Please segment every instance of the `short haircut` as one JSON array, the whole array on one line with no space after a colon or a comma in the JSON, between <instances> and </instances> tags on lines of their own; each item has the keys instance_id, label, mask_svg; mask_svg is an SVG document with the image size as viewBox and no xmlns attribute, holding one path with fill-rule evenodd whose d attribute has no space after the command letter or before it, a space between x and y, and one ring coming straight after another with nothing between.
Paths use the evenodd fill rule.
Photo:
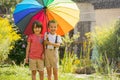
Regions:
<instances>
[{"instance_id":1,"label":"short haircut","mask_svg":"<svg viewBox=\"0 0 120 80\"><path fill-rule=\"evenodd\" d=\"M55 20L50 20L48 23L48 28L50 24L51 23L56 23L57 25L57 21Z\"/></svg>"},{"instance_id":2,"label":"short haircut","mask_svg":"<svg viewBox=\"0 0 120 80\"><path fill-rule=\"evenodd\" d=\"M32 30L34 34L34 29L33 31L35 24L37 28L41 28L41 33L43 28L43 27L41 22L37 20L35 20L32 25Z\"/></svg>"}]
</instances>

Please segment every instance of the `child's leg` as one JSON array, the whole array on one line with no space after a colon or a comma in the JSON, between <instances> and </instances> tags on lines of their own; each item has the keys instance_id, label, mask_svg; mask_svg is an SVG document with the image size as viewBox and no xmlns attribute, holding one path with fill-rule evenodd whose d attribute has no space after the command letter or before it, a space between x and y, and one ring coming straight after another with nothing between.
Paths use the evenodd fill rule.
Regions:
<instances>
[{"instance_id":1,"label":"child's leg","mask_svg":"<svg viewBox=\"0 0 120 80\"><path fill-rule=\"evenodd\" d=\"M36 60L33 59L29 59L29 66L32 73L32 80L36 80Z\"/></svg>"},{"instance_id":2,"label":"child's leg","mask_svg":"<svg viewBox=\"0 0 120 80\"><path fill-rule=\"evenodd\" d=\"M53 68L54 80L58 80L58 68Z\"/></svg>"},{"instance_id":3,"label":"child's leg","mask_svg":"<svg viewBox=\"0 0 120 80\"><path fill-rule=\"evenodd\" d=\"M32 70L32 80L36 80L36 70Z\"/></svg>"},{"instance_id":4,"label":"child's leg","mask_svg":"<svg viewBox=\"0 0 120 80\"><path fill-rule=\"evenodd\" d=\"M40 80L44 80L44 71L38 71L39 73Z\"/></svg>"},{"instance_id":5,"label":"child's leg","mask_svg":"<svg viewBox=\"0 0 120 80\"><path fill-rule=\"evenodd\" d=\"M47 72L48 80L51 80L52 74L52 72L51 67L47 67Z\"/></svg>"},{"instance_id":6,"label":"child's leg","mask_svg":"<svg viewBox=\"0 0 120 80\"><path fill-rule=\"evenodd\" d=\"M40 80L43 80L44 78L44 61L40 59L38 59L37 62L37 67L39 74Z\"/></svg>"}]
</instances>

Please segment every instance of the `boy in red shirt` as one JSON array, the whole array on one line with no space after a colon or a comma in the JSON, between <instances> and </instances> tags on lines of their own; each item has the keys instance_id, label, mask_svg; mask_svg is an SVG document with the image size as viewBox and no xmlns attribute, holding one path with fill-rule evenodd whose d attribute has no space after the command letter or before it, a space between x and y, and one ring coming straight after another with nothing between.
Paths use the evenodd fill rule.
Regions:
<instances>
[{"instance_id":1,"label":"boy in red shirt","mask_svg":"<svg viewBox=\"0 0 120 80\"><path fill-rule=\"evenodd\" d=\"M29 66L32 73L32 80L36 80L36 72L38 71L39 72L40 80L43 80L44 78L44 67L43 52L44 52L43 49L43 36L41 34L42 28L42 24L38 21L34 21L32 26L33 34L32 34L28 36L27 44L26 53L26 59L25 60L27 64L28 62L28 58L29 60Z\"/></svg>"}]
</instances>

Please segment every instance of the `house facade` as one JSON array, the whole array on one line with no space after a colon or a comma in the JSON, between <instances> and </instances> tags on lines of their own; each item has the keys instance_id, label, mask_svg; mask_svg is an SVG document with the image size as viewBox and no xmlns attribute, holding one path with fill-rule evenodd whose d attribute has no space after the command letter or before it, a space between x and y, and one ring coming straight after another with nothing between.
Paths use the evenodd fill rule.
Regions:
<instances>
[{"instance_id":1,"label":"house facade","mask_svg":"<svg viewBox=\"0 0 120 80\"><path fill-rule=\"evenodd\" d=\"M100 26L104 25L105 24L110 24L112 21L117 19L120 18L120 0L73 0L78 6L80 10L80 22L85 21L95 21L95 25Z\"/></svg>"}]
</instances>

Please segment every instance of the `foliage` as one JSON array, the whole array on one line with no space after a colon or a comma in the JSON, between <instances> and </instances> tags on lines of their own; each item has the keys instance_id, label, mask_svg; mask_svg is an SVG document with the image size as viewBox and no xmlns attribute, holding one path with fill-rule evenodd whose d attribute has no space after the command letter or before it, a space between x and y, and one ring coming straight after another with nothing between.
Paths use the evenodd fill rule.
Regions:
<instances>
[{"instance_id":1,"label":"foliage","mask_svg":"<svg viewBox=\"0 0 120 80\"><path fill-rule=\"evenodd\" d=\"M71 38L68 36L70 35L66 35L63 40L64 44L67 46L66 51L64 54L64 58L61 60L62 64L61 63L62 69L62 71L65 72L74 72L77 67L81 68L86 67L87 67L91 66L91 62L90 58L91 54L92 46L91 33L90 32L85 34L85 38L83 42L82 41L82 46L80 54L80 57L76 56L77 55L73 53L73 50L71 54L70 48L72 43L76 41L76 40L79 36L79 33L78 33L72 36L74 37Z\"/></svg>"},{"instance_id":2,"label":"foliage","mask_svg":"<svg viewBox=\"0 0 120 80\"><path fill-rule=\"evenodd\" d=\"M16 41L14 46L15 46L10 52L9 57L10 59L15 61L16 64L21 65L19 64L23 63L25 57L26 47L27 46L26 37L25 35L21 34L21 39L17 41Z\"/></svg>"},{"instance_id":3,"label":"foliage","mask_svg":"<svg viewBox=\"0 0 120 80\"><path fill-rule=\"evenodd\" d=\"M85 34L85 40L83 41L82 48L80 54L80 62L79 67L84 67L92 65L91 64L91 59L90 61L91 55L91 51L93 47L92 48L92 44L91 33L89 32Z\"/></svg>"},{"instance_id":4,"label":"foliage","mask_svg":"<svg viewBox=\"0 0 120 80\"><path fill-rule=\"evenodd\" d=\"M80 37L79 32L76 34L75 34L71 37L70 38L69 34L66 34L63 38L62 36L63 46L67 47L66 48L65 50L69 52L69 49L72 43L75 42L78 37Z\"/></svg>"},{"instance_id":5,"label":"foliage","mask_svg":"<svg viewBox=\"0 0 120 80\"><path fill-rule=\"evenodd\" d=\"M95 31L93 38L94 38L94 44L96 45L98 52L99 53L103 54L106 53L109 59L117 61L116 60L120 55L119 44L117 43L120 43L119 39L120 37L119 30L120 32L120 21L117 21L117 22L113 24L108 27L105 26L101 28L96 29L96 33Z\"/></svg>"},{"instance_id":6,"label":"foliage","mask_svg":"<svg viewBox=\"0 0 120 80\"><path fill-rule=\"evenodd\" d=\"M93 46L92 48L93 44L92 46L93 41L92 43L91 33L90 32L86 33L85 32L84 41L83 39L82 43L78 43L81 44L80 48L81 46L80 53L79 52L80 56L78 57L79 58L74 61L78 63L76 64L75 65L77 66L74 72L76 73L83 74L88 74L96 72L95 71L93 67L92 68L91 59L92 50Z\"/></svg>"},{"instance_id":7,"label":"foliage","mask_svg":"<svg viewBox=\"0 0 120 80\"><path fill-rule=\"evenodd\" d=\"M73 37L70 38L68 34L67 34L62 38L63 42L64 47L65 45L65 50L63 59L61 60L61 64L62 72L68 72L66 73L72 72L73 72L73 71L75 64L73 64L78 62L74 60L78 59L77 58L75 54L74 55L73 50L71 54L70 50L71 44L79 37L79 33L76 34L74 34Z\"/></svg>"},{"instance_id":8,"label":"foliage","mask_svg":"<svg viewBox=\"0 0 120 80\"><path fill-rule=\"evenodd\" d=\"M10 25L8 20L6 19L0 18L0 62L4 61L8 56L10 50L14 48L14 42L20 39L20 35L18 34L17 33L15 29L13 29L11 25Z\"/></svg>"},{"instance_id":9,"label":"foliage","mask_svg":"<svg viewBox=\"0 0 120 80\"><path fill-rule=\"evenodd\" d=\"M11 49L9 53L11 54L8 55L9 59L14 60L14 62L17 64L21 64L19 63L23 62L24 56L25 58L25 54L26 40L26 36L20 33L20 30L19 32L18 28L14 23L13 17L13 13L15 8L16 7L12 5L11 7L10 5L11 3L11 1L8 5L10 6L8 9L10 11L9 14L5 14L4 17L5 17L9 20L10 24L14 27L11 28L15 28L17 32L17 34L20 34L21 39L20 39L16 41L15 41L13 49ZM18 2L22 0L18 0L14 2L20 3ZM5 3L5 1L3 0L4 1L2 1L4 5ZM9 6L4 6L7 7Z\"/></svg>"},{"instance_id":10,"label":"foliage","mask_svg":"<svg viewBox=\"0 0 120 80\"><path fill-rule=\"evenodd\" d=\"M17 66L12 66L8 67L4 67L0 69L0 80L30 80L31 78L29 69Z\"/></svg>"},{"instance_id":11,"label":"foliage","mask_svg":"<svg viewBox=\"0 0 120 80\"><path fill-rule=\"evenodd\" d=\"M116 67L116 62L117 62L120 56L120 48L119 50L120 44L119 46L120 40L119 42L120 36L120 22L119 20L113 24L109 25L109 27L103 26L105 27L97 27L95 32L93 34L94 48L96 48L97 51L95 52L93 52L93 54L97 54L99 56L95 56L98 57L94 60L95 64L94 67L98 68L96 70L100 71L101 73L105 73L109 74L110 72L110 74L114 72L115 72L115 67L116 69L115 65Z\"/></svg>"},{"instance_id":12,"label":"foliage","mask_svg":"<svg viewBox=\"0 0 120 80\"><path fill-rule=\"evenodd\" d=\"M117 42L116 46L117 50L116 51L116 57L118 62L120 62L120 19L116 22L115 29L115 33L114 33L116 36L117 40L116 44Z\"/></svg>"},{"instance_id":13,"label":"foliage","mask_svg":"<svg viewBox=\"0 0 120 80\"><path fill-rule=\"evenodd\" d=\"M96 73L108 74L108 77L110 75L114 75L112 74L116 73L117 69L114 63L113 62L109 63L111 62L109 61L107 56L105 52L104 54L100 54L98 58L97 57L96 62L95 60L93 64L92 64L96 71Z\"/></svg>"},{"instance_id":14,"label":"foliage","mask_svg":"<svg viewBox=\"0 0 120 80\"><path fill-rule=\"evenodd\" d=\"M75 68L75 64L77 64L77 61L74 61L77 59L75 54L71 53L66 53L65 52L64 57L61 61L61 66L62 72L69 73L73 72L74 68Z\"/></svg>"}]
</instances>

